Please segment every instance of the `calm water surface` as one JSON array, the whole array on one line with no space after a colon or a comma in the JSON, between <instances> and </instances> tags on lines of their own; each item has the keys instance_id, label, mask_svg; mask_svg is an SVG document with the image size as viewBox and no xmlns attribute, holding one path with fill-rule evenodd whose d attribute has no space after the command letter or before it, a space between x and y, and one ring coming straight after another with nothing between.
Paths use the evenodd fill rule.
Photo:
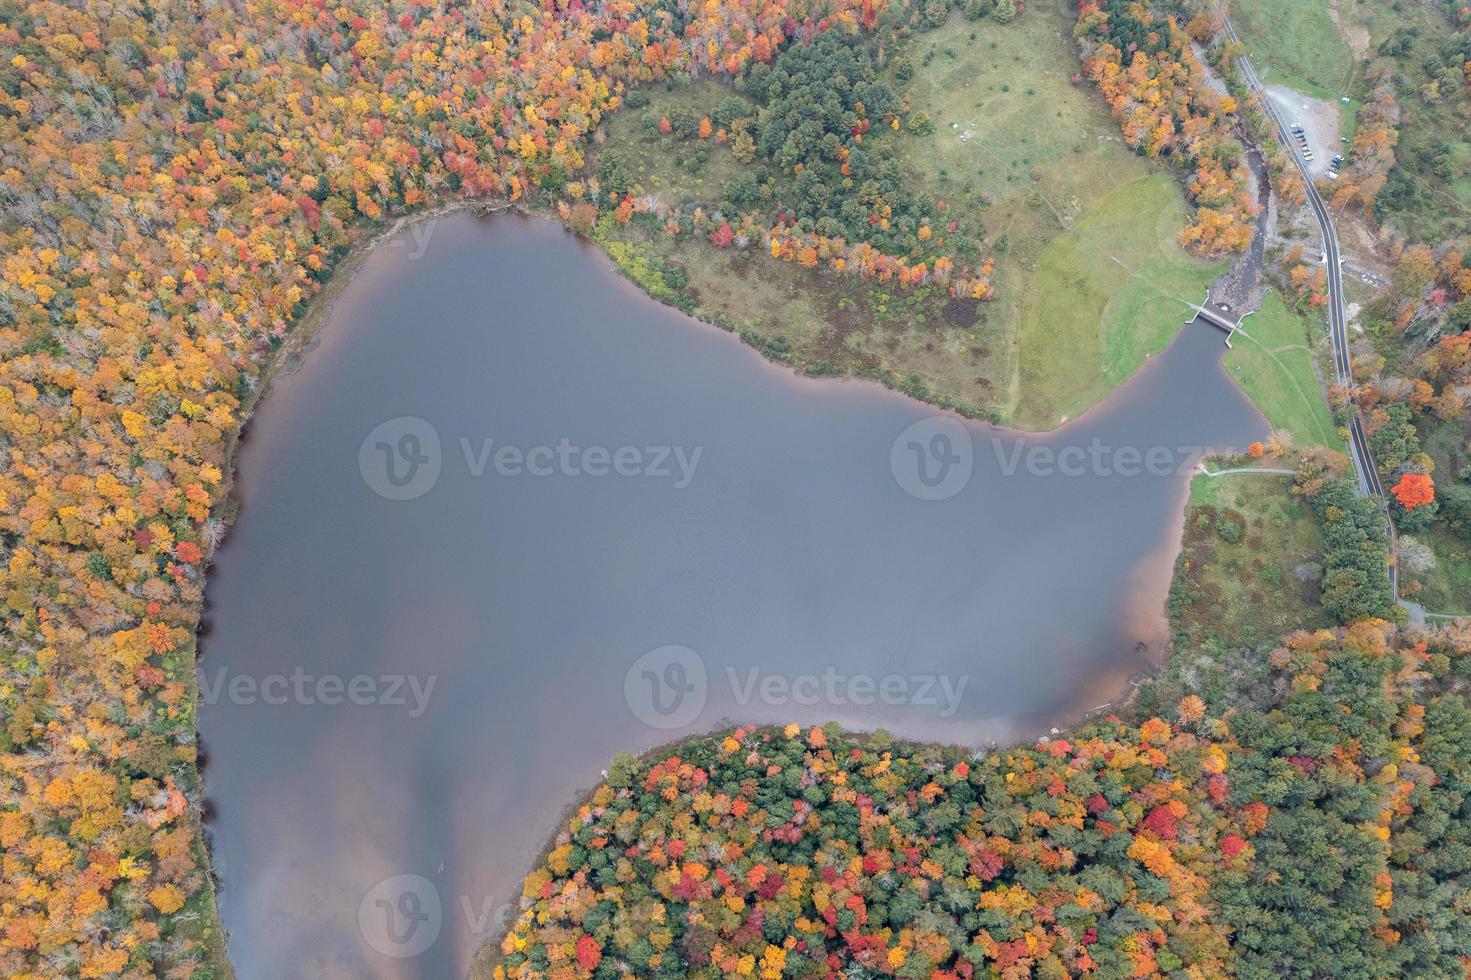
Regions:
<instances>
[{"instance_id":1,"label":"calm water surface","mask_svg":"<svg viewBox=\"0 0 1471 980\"><path fill-rule=\"evenodd\" d=\"M1266 425L1220 369L1221 335L1195 324L1102 406L1048 437L1027 437L981 424L896 438L933 412L870 383L807 380L766 362L731 336L652 303L618 277L601 255L546 222L456 216L414 229L368 258L298 373L281 380L255 421L240 457L241 516L214 569L201 675L208 700L201 713L214 846L232 960L243 978L458 976L570 801L597 782L611 756L733 721L830 721L967 745L1035 735L1116 697L1162 648L1164 605L1186 489L1179 449L1242 446L1265 435ZM925 501L907 492L923 462L931 480L963 473L964 441L973 450L973 475L953 497ZM1168 475L1125 476L1152 447Z\"/></svg>"}]
</instances>

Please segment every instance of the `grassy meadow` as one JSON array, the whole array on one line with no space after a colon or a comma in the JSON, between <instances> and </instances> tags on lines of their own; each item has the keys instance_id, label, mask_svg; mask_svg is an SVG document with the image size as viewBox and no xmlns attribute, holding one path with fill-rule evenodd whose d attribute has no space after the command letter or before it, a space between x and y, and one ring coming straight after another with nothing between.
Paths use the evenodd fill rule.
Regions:
<instances>
[{"instance_id":1,"label":"grassy meadow","mask_svg":"<svg viewBox=\"0 0 1471 980\"><path fill-rule=\"evenodd\" d=\"M1181 552L1177 560L1169 608L1176 643L1192 649L1220 649L1266 643L1295 628L1313 629L1333 625L1318 603L1323 545L1319 528L1310 506L1291 493L1292 475L1246 472L1217 476L1197 475L1192 479Z\"/></svg>"},{"instance_id":2,"label":"grassy meadow","mask_svg":"<svg viewBox=\"0 0 1471 980\"><path fill-rule=\"evenodd\" d=\"M1211 282L1225 269L1225 262L1203 262L1189 257L1175 239L1186 215L1173 176L1161 173L1118 187L1095 205L1072 228L1054 238L1042 252L1022 294L1019 352L1020 395L1013 418L1023 427L1043 430L1081 413L1130 376L1150 354L1163 349L1193 314L1189 305L1202 301Z\"/></svg>"},{"instance_id":3,"label":"grassy meadow","mask_svg":"<svg viewBox=\"0 0 1471 980\"><path fill-rule=\"evenodd\" d=\"M1187 214L1178 176L1140 157L1123 144L1115 122L1088 86L1070 81L1077 64L1069 17L1061 9L1039 4L1005 29L954 17L941 29L919 36L909 53L918 69L911 86L915 106L928 112L935 124L934 135L911 143L909 159L939 197L983 208L988 231L996 249L998 298L984 309L987 319L1008 342L1013 359L998 405L1002 419L1024 429L1049 429L1086 409L1131 375L1147 354L1162 349L1184 321L1187 302L1198 302L1222 266L1190 259L1176 243Z\"/></svg>"},{"instance_id":4,"label":"grassy meadow","mask_svg":"<svg viewBox=\"0 0 1471 980\"><path fill-rule=\"evenodd\" d=\"M1356 58L1335 22L1330 5L1333 0L1234 0L1230 7L1232 23L1247 46L1254 63L1267 82L1284 84L1317 98L1334 99L1351 94L1357 75Z\"/></svg>"},{"instance_id":5,"label":"grassy meadow","mask_svg":"<svg viewBox=\"0 0 1471 980\"><path fill-rule=\"evenodd\" d=\"M651 261L681 268L692 313L739 331L754 345L808 373L869 375L931 400L1026 429L1048 429L1097 402L1170 340L1223 265L1192 260L1176 243L1188 215L1178 175L1140 157L1122 143L1117 126L1090 87L1070 80L1078 68L1070 14L1060 6L1035 5L1011 25L953 15L944 26L917 34L889 58L891 74L901 55L913 68L912 78L890 83L910 95L911 111L930 116L933 132L894 134L910 180L952 209L984 222L984 250L996 257L994 300L977 305L950 300L937 289L923 295L709 247L700 241L674 242L647 225L606 228L608 234ZM666 201L719 199L719 189L742 172L727 146L671 148L647 137L644 119L681 108L704 113L737 89L704 81L647 88L648 104L614 114L606 140L644 190Z\"/></svg>"},{"instance_id":6,"label":"grassy meadow","mask_svg":"<svg viewBox=\"0 0 1471 980\"><path fill-rule=\"evenodd\" d=\"M1277 292L1268 292L1260 310L1245 320L1243 327L1232 339L1233 346L1222 361L1227 371L1263 414L1275 432L1286 434L1294 447L1323 446L1346 452L1346 446L1329 411L1310 342L1310 324L1317 324L1287 307Z\"/></svg>"}]
</instances>

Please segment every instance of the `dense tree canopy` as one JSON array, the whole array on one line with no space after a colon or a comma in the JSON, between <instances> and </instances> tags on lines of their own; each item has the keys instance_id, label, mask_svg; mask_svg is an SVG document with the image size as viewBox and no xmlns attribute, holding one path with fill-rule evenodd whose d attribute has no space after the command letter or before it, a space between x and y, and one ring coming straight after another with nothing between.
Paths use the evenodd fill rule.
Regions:
<instances>
[{"instance_id":1,"label":"dense tree canopy","mask_svg":"<svg viewBox=\"0 0 1471 980\"><path fill-rule=\"evenodd\" d=\"M78 4L0 3L0 628L4 634L0 745L0 975L186 975L220 954L207 876L200 863L194 733L193 635L200 615L203 569L222 534L231 447L274 349L348 246L393 213L466 197L567 202L610 210L620 203L582 173L585 144L631 86L681 73L731 75L771 58L794 39L873 26L881 3L740 0L696 7L616 0L602 5L284 0L239 4L150 3Z\"/></svg>"},{"instance_id":2,"label":"dense tree canopy","mask_svg":"<svg viewBox=\"0 0 1471 980\"><path fill-rule=\"evenodd\" d=\"M1208 83L1206 71L1190 46L1190 38L1173 13L1158 17L1153 8L1136 0L1083 0L1075 30L1082 50L1084 74L1098 84L1130 146L1152 157L1177 158L1195 168L1189 192L1196 209L1194 221L1182 234L1182 243L1201 255L1216 256L1246 250L1254 234L1252 219L1257 209L1241 144L1233 132L1237 109L1234 98L1217 93Z\"/></svg>"},{"instance_id":3,"label":"dense tree canopy","mask_svg":"<svg viewBox=\"0 0 1471 980\"><path fill-rule=\"evenodd\" d=\"M1461 627L1399 639L1384 622L1367 620L1341 632L1296 633L1250 665L1239 690L1193 693L1189 664L1148 686L1140 704L1164 710L1133 724L1114 717L1028 748L986 752L900 745L885 736L855 737L833 729L740 729L619 763L554 840L544 863L525 880L522 916L500 945L496 975L511 977L726 976L800 977L1249 976L1368 978L1460 974L1471 937L1471 910L1457 897L1471 868L1466 818L1471 634Z\"/></svg>"},{"instance_id":4,"label":"dense tree canopy","mask_svg":"<svg viewBox=\"0 0 1471 980\"><path fill-rule=\"evenodd\" d=\"M676 138L718 140L782 173L771 223L672 207L655 217L726 248L751 229L776 258L986 296L990 263L958 268L940 249L939 205L903 187L869 131L904 125L902 100L861 38L887 9L873 0L551 3L274 0L223 3L0 3L0 815L0 973L8 977L211 976L221 956L198 827L193 657L205 568L223 533L231 451L273 355L347 248L396 214L472 196L555 206L574 228L655 212L616 165L586 167L587 144L637 86L681 75L747 79L751 96L694 119ZM1041 747L970 757L818 732L745 731L616 770L528 881L526 914L507 940L506 969L531 976L710 973L825 976L836 962L909 977L1095 969L1100 975L1217 974L1234 954L1245 967L1325 950L1339 976L1372 975L1372 964L1443 974L1471 947L1458 894L1466 858L1464 636L1398 643L1373 623L1337 636L1295 636L1270 660L1279 701L1250 709L1184 696L1164 720L1110 721ZM1229 99L1209 94L1180 28L1137 3L1082 4L1085 68L1140 151L1189 160L1198 219L1186 239L1207 254L1243 248L1250 234ZM1334 594L1344 619L1381 611L1369 515L1321 490L1342 528ZM1457 411L1465 358L1437 345L1435 411ZM1452 306L1467 294L1458 259L1441 269ZM976 2L966 13L1014 17L1022 4ZM1428 280L1414 307L1435 303Z\"/></svg>"}]
</instances>

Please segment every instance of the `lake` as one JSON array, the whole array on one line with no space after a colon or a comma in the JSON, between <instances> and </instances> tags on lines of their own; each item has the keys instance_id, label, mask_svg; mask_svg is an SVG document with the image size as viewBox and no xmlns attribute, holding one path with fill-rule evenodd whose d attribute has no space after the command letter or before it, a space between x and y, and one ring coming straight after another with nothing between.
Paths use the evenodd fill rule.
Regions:
<instances>
[{"instance_id":1,"label":"lake","mask_svg":"<svg viewBox=\"0 0 1471 980\"><path fill-rule=\"evenodd\" d=\"M1221 370L1222 334L1195 323L1095 410L1044 437L955 420L870 382L807 379L766 361L732 335L654 303L620 277L602 254L547 221L456 215L411 227L369 256L339 299L300 370L277 380L239 451L240 516L213 567L200 677L210 833L231 957L241 977L456 977L519 894L519 883L568 805L597 782L612 757L734 722L828 722L976 746L1042 734L1126 693L1130 678L1158 660L1166 639L1165 604L1191 468L1200 446L1241 448L1267 434L1266 424Z\"/></svg>"}]
</instances>

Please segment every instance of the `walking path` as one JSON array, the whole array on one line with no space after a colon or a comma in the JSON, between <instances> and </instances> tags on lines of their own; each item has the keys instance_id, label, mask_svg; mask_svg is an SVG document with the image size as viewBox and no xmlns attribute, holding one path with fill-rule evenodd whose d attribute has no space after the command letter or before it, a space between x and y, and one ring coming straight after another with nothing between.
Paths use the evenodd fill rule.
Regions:
<instances>
[{"instance_id":1,"label":"walking path","mask_svg":"<svg viewBox=\"0 0 1471 980\"><path fill-rule=\"evenodd\" d=\"M1212 478L1241 473L1257 473L1281 475L1296 476L1297 471L1293 469L1266 467L1239 467L1226 469L1218 471L1210 471L1202 464L1199 469L1201 474Z\"/></svg>"}]
</instances>

